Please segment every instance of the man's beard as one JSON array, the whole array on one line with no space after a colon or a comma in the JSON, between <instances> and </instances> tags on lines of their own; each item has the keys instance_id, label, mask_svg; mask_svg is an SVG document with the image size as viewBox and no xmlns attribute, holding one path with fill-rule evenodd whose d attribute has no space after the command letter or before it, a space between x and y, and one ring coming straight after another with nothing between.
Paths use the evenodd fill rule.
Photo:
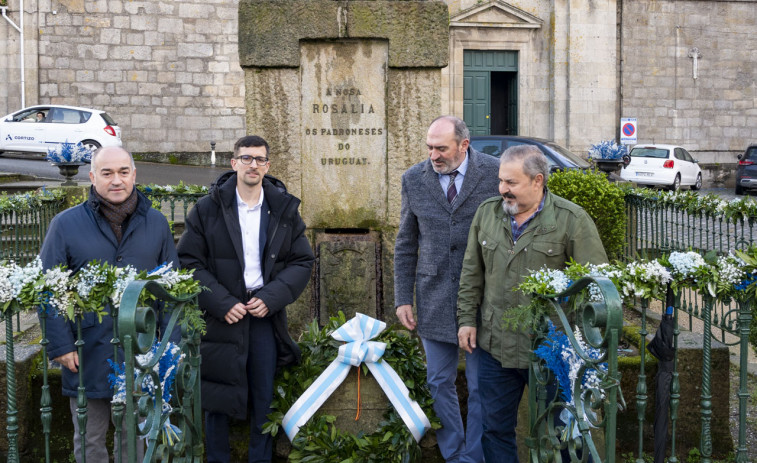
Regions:
<instances>
[{"instance_id":1,"label":"man's beard","mask_svg":"<svg viewBox=\"0 0 757 463\"><path fill-rule=\"evenodd\" d=\"M510 216L514 216L518 214L519 210L517 201L514 196L510 195L503 195L503 199L502 206L504 212ZM516 201L512 203L508 203L506 199L512 199Z\"/></svg>"},{"instance_id":2,"label":"man's beard","mask_svg":"<svg viewBox=\"0 0 757 463\"><path fill-rule=\"evenodd\" d=\"M448 175L455 169L451 168L451 167L449 163L445 162L442 166L439 166L435 165L432 161L431 166L432 164L432 168L437 174L444 175Z\"/></svg>"}]
</instances>

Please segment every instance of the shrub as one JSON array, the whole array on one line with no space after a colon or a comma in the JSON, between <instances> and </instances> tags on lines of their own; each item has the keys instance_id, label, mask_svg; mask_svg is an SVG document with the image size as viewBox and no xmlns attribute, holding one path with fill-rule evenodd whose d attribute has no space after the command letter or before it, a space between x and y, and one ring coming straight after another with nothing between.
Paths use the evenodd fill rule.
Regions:
<instances>
[{"instance_id":1,"label":"shrub","mask_svg":"<svg viewBox=\"0 0 757 463\"><path fill-rule=\"evenodd\" d=\"M614 183L609 182L606 176L599 172L575 170L553 172L549 177L548 186L551 192L583 207L594 221L609 259L612 260L621 258L625 242L625 232L626 222L624 194L621 188Z\"/></svg>"}]
</instances>

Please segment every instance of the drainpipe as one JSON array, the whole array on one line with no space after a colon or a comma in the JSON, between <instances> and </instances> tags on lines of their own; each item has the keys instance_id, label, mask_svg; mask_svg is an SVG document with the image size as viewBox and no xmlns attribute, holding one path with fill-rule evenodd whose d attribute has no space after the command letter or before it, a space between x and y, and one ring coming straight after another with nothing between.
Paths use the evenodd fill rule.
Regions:
<instances>
[{"instance_id":1,"label":"drainpipe","mask_svg":"<svg viewBox=\"0 0 757 463\"><path fill-rule=\"evenodd\" d=\"M20 8L19 12L20 18L20 27L15 24L7 15L7 6L0 7L2 11L2 15L10 25L18 31L20 35L20 73L21 77L20 81L21 87L21 108L26 107L25 98L25 74L24 29L24 22L23 18L24 10L24 0L20 0Z\"/></svg>"}]
</instances>

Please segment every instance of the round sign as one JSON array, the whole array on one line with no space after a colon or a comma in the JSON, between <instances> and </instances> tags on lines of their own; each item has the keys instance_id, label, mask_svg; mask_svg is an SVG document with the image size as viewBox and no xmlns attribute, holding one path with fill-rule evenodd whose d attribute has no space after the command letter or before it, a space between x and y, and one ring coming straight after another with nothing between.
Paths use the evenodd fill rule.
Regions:
<instances>
[{"instance_id":1,"label":"round sign","mask_svg":"<svg viewBox=\"0 0 757 463\"><path fill-rule=\"evenodd\" d=\"M635 128L634 124L630 123L626 123L622 128L622 131L624 135L629 137L633 136L635 132Z\"/></svg>"}]
</instances>

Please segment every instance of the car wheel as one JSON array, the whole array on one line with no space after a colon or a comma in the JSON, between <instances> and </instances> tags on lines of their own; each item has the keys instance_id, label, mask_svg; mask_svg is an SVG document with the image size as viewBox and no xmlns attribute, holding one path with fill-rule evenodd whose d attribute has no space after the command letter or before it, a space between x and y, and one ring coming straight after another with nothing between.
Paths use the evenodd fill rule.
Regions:
<instances>
[{"instance_id":1,"label":"car wheel","mask_svg":"<svg viewBox=\"0 0 757 463\"><path fill-rule=\"evenodd\" d=\"M700 190L702 186L702 178L701 174L702 173L698 174L695 184L691 186L691 189L695 191Z\"/></svg>"},{"instance_id":2,"label":"car wheel","mask_svg":"<svg viewBox=\"0 0 757 463\"><path fill-rule=\"evenodd\" d=\"M735 194L738 195L743 195L744 193L744 188L737 185L735 189Z\"/></svg>"},{"instance_id":3,"label":"car wheel","mask_svg":"<svg viewBox=\"0 0 757 463\"><path fill-rule=\"evenodd\" d=\"M670 185L669 190L672 191L678 191L680 188L681 182L681 178L680 174L677 174L675 178L673 183Z\"/></svg>"},{"instance_id":4,"label":"car wheel","mask_svg":"<svg viewBox=\"0 0 757 463\"><path fill-rule=\"evenodd\" d=\"M102 146L99 143L93 140L85 140L81 142L83 146L93 151L98 149Z\"/></svg>"}]
</instances>

